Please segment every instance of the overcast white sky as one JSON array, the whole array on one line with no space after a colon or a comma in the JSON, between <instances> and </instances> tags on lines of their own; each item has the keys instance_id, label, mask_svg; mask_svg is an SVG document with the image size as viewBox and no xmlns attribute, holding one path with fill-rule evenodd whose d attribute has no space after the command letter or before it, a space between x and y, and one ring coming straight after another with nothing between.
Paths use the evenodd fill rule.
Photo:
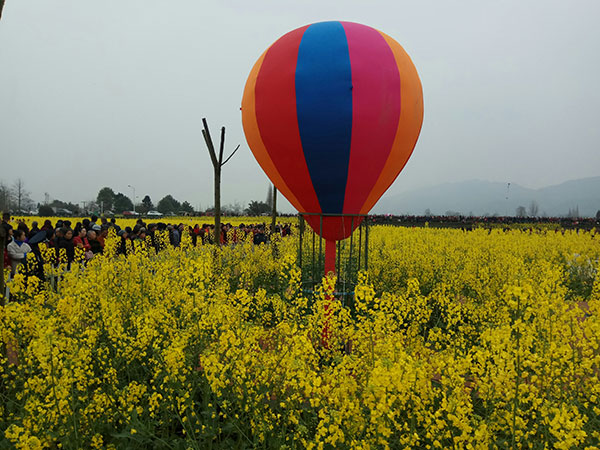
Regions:
<instances>
[{"instance_id":1,"label":"overcast white sky","mask_svg":"<svg viewBox=\"0 0 600 450\"><path fill-rule=\"evenodd\" d=\"M241 125L240 102L247 75L258 56L281 35L302 25L325 20L345 20L368 24L394 37L409 53L420 75L424 90L425 116L421 137L410 161L386 195L446 182L480 179L518 183L528 187L539 187L600 174L600 90L597 83L600 78L600 4L599 0L413 1L288 1L108 0L6 0L0 31L0 180L9 185L20 176L36 201L43 201L45 191L53 198L76 202L93 199L103 185L131 196L130 183L140 198L148 193L155 203L166 194L204 208L212 205L212 166L201 136L201 118L206 116L214 136L223 124L227 129L227 149L243 145L223 171L223 203L248 203L251 199L265 200L268 182L245 142ZM284 210L292 212L290 205L280 200Z\"/></svg>"}]
</instances>

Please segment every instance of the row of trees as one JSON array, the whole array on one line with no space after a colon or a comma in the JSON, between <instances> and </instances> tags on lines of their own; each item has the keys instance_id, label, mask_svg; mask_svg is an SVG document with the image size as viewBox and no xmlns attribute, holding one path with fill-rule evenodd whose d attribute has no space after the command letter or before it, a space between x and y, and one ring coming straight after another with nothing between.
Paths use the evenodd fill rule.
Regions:
<instances>
[{"instance_id":1,"label":"row of trees","mask_svg":"<svg viewBox=\"0 0 600 450\"><path fill-rule=\"evenodd\" d=\"M515 217L524 218L528 217L532 218L543 217L548 217L547 213L545 212L540 213L540 209L538 204L536 201L532 201L528 208L522 205L517 207L515 211ZM579 206L574 207L569 209L565 217L570 218L577 218L581 217L579 211ZM449 210L444 213L445 216L465 216L461 212ZM428 207L424 212L424 216L434 216ZM600 220L600 210L598 210L595 218ZM473 216L473 212L469 212L466 216ZM499 216L498 212L491 215L492 216Z\"/></svg>"},{"instance_id":2,"label":"row of trees","mask_svg":"<svg viewBox=\"0 0 600 450\"><path fill-rule=\"evenodd\" d=\"M112 211L119 213L134 210L140 213L145 214L153 210L157 210L164 214L193 213L194 209L188 201L181 202L177 200L170 194L162 198L155 206L149 195L145 195L140 203L135 205L129 197L120 192L115 193L113 189L109 187L103 187L98 193L96 201L102 212Z\"/></svg>"},{"instance_id":3,"label":"row of trees","mask_svg":"<svg viewBox=\"0 0 600 450\"><path fill-rule=\"evenodd\" d=\"M188 214L201 213L214 214L215 210L213 206L205 211L195 211L192 205L187 201L180 202L170 194L165 196L155 205L152 201L150 195L145 195L140 203L135 205L135 211L145 215L150 211L156 210L163 214L179 214L183 213ZM105 212L110 211L118 213L133 210L133 204L130 198L119 192L115 193L110 187L103 187L98 193L96 200L96 204L100 208L100 212ZM221 207L221 212L228 216L240 216L245 214L254 216L258 216L270 213L272 209L273 193L272 185L269 185L266 201L251 201L245 209L240 203L237 203L225 205Z\"/></svg>"},{"instance_id":4,"label":"row of trees","mask_svg":"<svg viewBox=\"0 0 600 450\"><path fill-rule=\"evenodd\" d=\"M50 201L48 193L44 203L37 203L32 200L29 192L26 188L23 179L17 179L10 187L5 183L0 181L0 211L10 211L14 214L20 214L24 215L31 214L37 214L41 216L48 216L65 213L78 214L84 212L80 206L76 204L55 199Z\"/></svg>"},{"instance_id":5,"label":"row of trees","mask_svg":"<svg viewBox=\"0 0 600 450\"><path fill-rule=\"evenodd\" d=\"M532 201L529 206L529 209L522 206L517 207L516 212L516 217L538 217L540 216L538 203L536 201ZM579 206L574 207L569 209L566 217L571 218L577 218L581 217L579 211ZM596 218L600 220L600 209L596 214ZM542 217L546 217L546 213L542 213Z\"/></svg>"},{"instance_id":6,"label":"row of trees","mask_svg":"<svg viewBox=\"0 0 600 450\"><path fill-rule=\"evenodd\" d=\"M130 197L120 192L115 192L111 187L104 187L99 190L95 200L81 202L82 205L56 199L51 199L47 193L44 203L37 203L32 200L23 180L19 178L10 186L0 181L0 211L10 211L16 214L23 214L36 213L41 216L49 216L66 213L77 215L82 214L111 212L120 214L124 211L130 211L134 209L134 205ZM154 209L164 214L188 214L201 213L214 214L214 207L209 208L205 211L195 211L192 205L187 201L181 202L169 194L165 196L155 205L149 195L145 195L140 203L136 204L135 210L141 214L145 214ZM273 190L271 185L269 185L266 201L252 201L245 207L239 203L227 204L221 207L222 213L228 216L235 216L248 215L257 216L270 213L272 208Z\"/></svg>"},{"instance_id":7,"label":"row of trees","mask_svg":"<svg viewBox=\"0 0 600 450\"><path fill-rule=\"evenodd\" d=\"M518 206L516 209L515 213L516 217L538 217L539 215L539 206L537 202L533 200L530 204L528 209L524 206Z\"/></svg>"}]
</instances>

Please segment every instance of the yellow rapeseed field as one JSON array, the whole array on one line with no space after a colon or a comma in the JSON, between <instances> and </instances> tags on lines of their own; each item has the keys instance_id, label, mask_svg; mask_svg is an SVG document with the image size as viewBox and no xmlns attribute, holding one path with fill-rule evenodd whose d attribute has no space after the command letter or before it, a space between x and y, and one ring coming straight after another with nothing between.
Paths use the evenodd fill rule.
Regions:
<instances>
[{"instance_id":1,"label":"yellow rapeseed field","mask_svg":"<svg viewBox=\"0 0 600 450\"><path fill-rule=\"evenodd\" d=\"M594 232L556 231L448 230L375 226L370 229L369 271L360 273L353 300L344 305L331 297L335 280L326 278L314 295L302 288L297 264L298 234L269 245L201 246L192 248L190 239L184 239L181 248L156 251L142 244L129 256L115 256L117 238L110 234L104 255L94 257L86 266L74 264L68 273L63 264L45 264L49 280L42 285L19 274L9 283L13 299L0 309L0 336L7 351L0 356L0 448L37 449L116 448L120 449L291 448L476 448L600 448L600 236ZM330 337L326 346L320 340L326 319Z\"/></svg>"}]
</instances>

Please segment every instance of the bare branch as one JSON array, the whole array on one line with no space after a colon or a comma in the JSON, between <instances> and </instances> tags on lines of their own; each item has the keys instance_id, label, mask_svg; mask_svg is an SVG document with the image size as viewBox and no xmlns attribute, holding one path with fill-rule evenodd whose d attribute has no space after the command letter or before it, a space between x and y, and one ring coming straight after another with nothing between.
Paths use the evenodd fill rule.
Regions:
<instances>
[{"instance_id":1,"label":"bare branch","mask_svg":"<svg viewBox=\"0 0 600 450\"><path fill-rule=\"evenodd\" d=\"M222 161L224 148L225 140L225 127L222 127L221 130L221 139L220 143L219 160L218 158L219 163L222 167Z\"/></svg>"},{"instance_id":2,"label":"bare branch","mask_svg":"<svg viewBox=\"0 0 600 450\"><path fill-rule=\"evenodd\" d=\"M2 16L2 14L3 9L5 2L5 0L0 0L0 20Z\"/></svg>"},{"instance_id":3,"label":"bare branch","mask_svg":"<svg viewBox=\"0 0 600 450\"><path fill-rule=\"evenodd\" d=\"M208 137L208 142L210 142L210 147L214 149L213 141L212 140L207 122L205 118L202 118L203 125L204 129L205 130Z\"/></svg>"},{"instance_id":4,"label":"bare branch","mask_svg":"<svg viewBox=\"0 0 600 450\"><path fill-rule=\"evenodd\" d=\"M224 165L230 160L240 147L239 143L238 145L235 149L230 155L221 165L222 166Z\"/></svg>"},{"instance_id":5,"label":"bare branch","mask_svg":"<svg viewBox=\"0 0 600 450\"><path fill-rule=\"evenodd\" d=\"M207 131L206 127L202 132L203 136L206 143L213 166L216 167L218 166L218 163L210 135Z\"/></svg>"}]
</instances>

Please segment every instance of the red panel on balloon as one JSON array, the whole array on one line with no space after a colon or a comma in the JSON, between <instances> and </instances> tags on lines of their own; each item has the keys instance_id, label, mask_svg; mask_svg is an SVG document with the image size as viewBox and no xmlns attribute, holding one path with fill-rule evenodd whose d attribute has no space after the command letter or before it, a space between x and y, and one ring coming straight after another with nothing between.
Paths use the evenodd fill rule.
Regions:
<instances>
[{"instance_id":1,"label":"red panel on balloon","mask_svg":"<svg viewBox=\"0 0 600 450\"><path fill-rule=\"evenodd\" d=\"M305 210L319 212L320 208L306 164L299 132L296 109L295 76L296 62L299 46L306 26L286 34L275 43L266 54L257 78L255 108L259 130L265 146L274 164L289 188L294 194Z\"/></svg>"}]
</instances>

